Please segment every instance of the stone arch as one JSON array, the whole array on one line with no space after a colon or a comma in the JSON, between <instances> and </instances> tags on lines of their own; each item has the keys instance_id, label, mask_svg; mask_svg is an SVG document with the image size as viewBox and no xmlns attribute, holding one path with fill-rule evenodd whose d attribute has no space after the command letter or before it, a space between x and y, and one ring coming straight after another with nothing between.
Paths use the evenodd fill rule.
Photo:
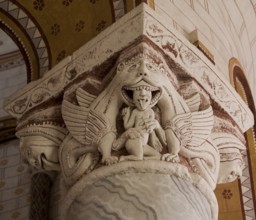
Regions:
<instances>
[{"instance_id":1,"label":"stone arch","mask_svg":"<svg viewBox=\"0 0 256 220\"><path fill-rule=\"evenodd\" d=\"M255 161L255 148L256 140L255 142L256 121L255 117L256 115L255 106L251 90L249 84L242 66L238 60L238 59L234 58L234 57L230 59L229 64L229 73L230 81L232 85L241 97L247 104L254 116L254 126L244 133L245 138L247 143L246 142L247 152L247 157L248 163L246 168L245 169L244 174L245 176L247 172L249 177L243 176L246 177L241 179L241 187L245 187L248 188L248 186L245 186L245 182L250 182L251 187L251 191L252 199L249 199L249 201L252 200L251 203L255 207L249 207L255 210L256 203L255 200L256 196L255 192L256 186L256 179L255 168L256 170ZM243 201L244 205L245 206L243 207L248 206L249 202L247 201L248 202ZM247 197L249 196L244 195L244 192L241 192L243 196ZM248 169L248 172L245 170Z\"/></svg>"}]
</instances>

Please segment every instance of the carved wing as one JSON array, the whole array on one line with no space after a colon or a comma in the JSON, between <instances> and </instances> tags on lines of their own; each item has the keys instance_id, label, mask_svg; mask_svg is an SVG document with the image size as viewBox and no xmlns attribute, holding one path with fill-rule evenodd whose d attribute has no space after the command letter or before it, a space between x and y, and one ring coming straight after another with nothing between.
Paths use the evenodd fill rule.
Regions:
<instances>
[{"instance_id":1,"label":"carved wing","mask_svg":"<svg viewBox=\"0 0 256 220\"><path fill-rule=\"evenodd\" d=\"M90 105L96 97L79 88L76 92L76 96L79 104L79 106L71 103L66 100L63 101L62 106L62 115L65 123L69 131L74 138L82 144L88 144L88 138L86 137L86 133L88 121L88 118L90 110L89 107Z\"/></svg>"},{"instance_id":2,"label":"carved wing","mask_svg":"<svg viewBox=\"0 0 256 220\"><path fill-rule=\"evenodd\" d=\"M78 88L76 92L76 95L79 105L86 108L89 108L90 104L96 99L96 96L93 95L80 88Z\"/></svg>"},{"instance_id":3,"label":"carved wing","mask_svg":"<svg viewBox=\"0 0 256 220\"><path fill-rule=\"evenodd\" d=\"M196 94L192 96L192 97L185 100L185 101L189 108L191 112L193 112L198 111L200 104L200 97L199 93L196 93Z\"/></svg>"},{"instance_id":4,"label":"carved wing","mask_svg":"<svg viewBox=\"0 0 256 220\"><path fill-rule=\"evenodd\" d=\"M246 151L246 147L235 135L227 133L221 132L217 133L214 133L211 135L213 143L216 145L219 151L221 160L222 162L225 161L233 161L234 159L238 159L242 161L243 156L242 154Z\"/></svg>"},{"instance_id":5,"label":"carved wing","mask_svg":"<svg viewBox=\"0 0 256 220\"><path fill-rule=\"evenodd\" d=\"M172 121L171 126L171 127L181 142L182 147L183 146L200 146L209 136L213 127L214 121L212 106L207 109L202 111L186 113L175 116Z\"/></svg>"}]
</instances>

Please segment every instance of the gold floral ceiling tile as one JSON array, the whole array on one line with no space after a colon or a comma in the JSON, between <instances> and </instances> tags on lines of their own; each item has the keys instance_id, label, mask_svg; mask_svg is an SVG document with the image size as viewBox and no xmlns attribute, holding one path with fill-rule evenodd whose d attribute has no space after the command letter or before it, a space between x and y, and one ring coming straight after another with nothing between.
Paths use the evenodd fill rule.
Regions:
<instances>
[{"instance_id":1,"label":"gold floral ceiling tile","mask_svg":"<svg viewBox=\"0 0 256 220\"><path fill-rule=\"evenodd\" d=\"M225 220L230 219L235 220L239 220L243 219L244 214L243 211L243 203L241 194L240 189L240 184L238 180L234 181L235 182L223 184L219 184L215 190L215 194L217 198L219 206L219 220Z\"/></svg>"},{"instance_id":2,"label":"gold floral ceiling tile","mask_svg":"<svg viewBox=\"0 0 256 220\"><path fill-rule=\"evenodd\" d=\"M57 1L47 0L35 0L31 1L21 0L17 4L27 12L37 25L41 32L43 38L45 38L49 45L51 57L50 60L52 66L53 66L65 57L73 52L114 22L114 14L112 1L94 0L90 0L86 1L82 0L61 0Z\"/></svg>"}]
</instances>

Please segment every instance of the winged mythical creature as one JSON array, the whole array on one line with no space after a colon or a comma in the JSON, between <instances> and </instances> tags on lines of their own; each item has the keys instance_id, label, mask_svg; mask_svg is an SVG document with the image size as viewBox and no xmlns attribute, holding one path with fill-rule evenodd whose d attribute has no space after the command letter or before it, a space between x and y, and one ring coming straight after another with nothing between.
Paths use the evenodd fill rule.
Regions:
<instances>
[{"instance_id":1,"label":"winged mythical creature","mask_svg":"<svg viewBox=\"0 0 256 220\"><path fill-rule=\"evenodd\" d=\"M62 104L62 115L66 125L70 133L66 138L62 144L60 152L60 161L67 176L71 176L77 172L81 174L91 170L99 157L94 153L99 151L102 157L101 162L108 165L118 162L118 158L111 154L113 148L119 148L122 144L118 146L117 139L116 121L121 108L125 104L132 108L136 107L134 100L134 94L135 88L149 90L151 95L150 99L146 99L142 96L138 96L138 105L147 105L149 109L155 105L160 109L161 118L160 122L161 126L157 126L155 122L153 127L163 128L165 133L155 131L153 135L157 134L159 140L162 143L166 142L168 153L160 156L162 160L173 162L179 162L178 152L184 154L186 158L197 158L201 160L199 151L194 146L201 146L210 135L213 124L212 110L211 107L204 111L194 112L190 110L199 106L200 101L193 102L194 97L185 101L177 91L175 84L177 84L177 80L160 54L144 43L128 50L121 54L117 62L115 74L106 88L97 96L91 94L81 88L76 89L76 97L79 105L64 100ZM206 162L213 166L213 159L208 157L206 152ZM125 119L129 125L128 118L132 115L131 111ZM126 127L131 128L135 123L134 119L132 124ZM193 129L196 125L198 129Z\"/></svg>"}]
</instances>

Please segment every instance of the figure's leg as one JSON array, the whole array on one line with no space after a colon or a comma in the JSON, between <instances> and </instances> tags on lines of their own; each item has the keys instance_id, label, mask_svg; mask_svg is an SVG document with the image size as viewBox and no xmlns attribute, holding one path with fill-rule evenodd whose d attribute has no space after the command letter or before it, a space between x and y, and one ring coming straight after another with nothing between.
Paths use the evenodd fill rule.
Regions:
<instances>
[{"instance_id":1,"label":"figure's leg","mask_svg":"<svg viewBox=\"0 0 256 220\"><path fill-rule=\"evenodd\" d=\"M180 162L180 160L178 154L180 150L181 144L180 146L180 142L176 135L174 133L172 129L167 129L165 130L167 146L168 150L169 153L165 154L162 156L162 160L168 161L171 162Z\"/></svg>"},{"instance_id":2,"label":"figure's leg","mask_svg":"<svg viewBox=\"0 0 256 220\"><path fill-rule=\"evenodd\" d=\"M161 154L157 151L148 145L144 145L143 147L144 157L145 160L160 160L161 158Z\"/></svg>"},{"instance_id":3,"label":"figure's leg","mask_svg":"<svg viewBox=\"0 0 256 220\"><path fill-rule=\"evenodd\" d=\"M98 149L102 155L102 161L100 161L106 165L110 165L118 162L118 158L115 156L111 156L111 153L112 145L116 137L116 134L113 132L109 132L111 133L106 134L101 140L99 144Z\"/></svg>"},{"instance_id":4,"label":"figure's leg","mask_svg":"<svg viewBox=\"0 0 256 220\"><path fill-rule=\"evenodd\" d=\"M130 139L126 141L125 145L126 149L129 154L129 155L120 157L120 161L129 160L143 160L143 148L142 144L141 139Z\"/></svg>"}]
</instances>

